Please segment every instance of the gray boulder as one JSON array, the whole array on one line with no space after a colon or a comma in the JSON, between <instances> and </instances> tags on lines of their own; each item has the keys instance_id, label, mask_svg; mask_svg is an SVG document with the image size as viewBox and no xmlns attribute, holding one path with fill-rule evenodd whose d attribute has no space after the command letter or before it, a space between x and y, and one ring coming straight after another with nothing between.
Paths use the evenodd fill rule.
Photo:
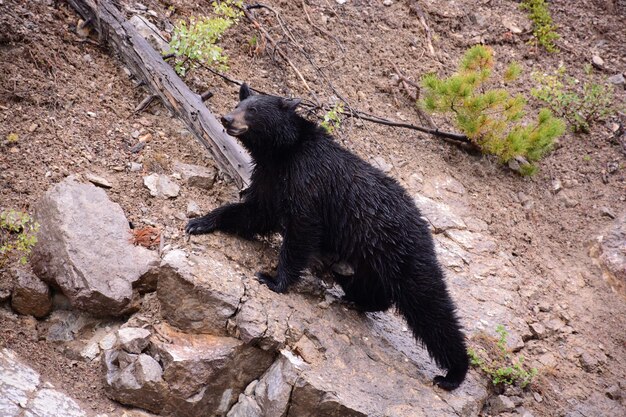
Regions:
<instances>
[{"instance_id":1,"label":"gray boulder","mask_svg":"<svg viewBox=\"0 0 626 417\"><path fill-rule=\"evenodd\" d=\"M71 176L48 191L36 205L34 217L40 225L37 244L32 253L31 263L35 274L43 280L60 288L74 307L88 311L95 315L119 315L127 313L135 307L134 302L133 284L157 264L158 256L153 252L132 244L129 224L120 206L110 201L105 191L92 185L78 183Z\"/></svg>"}]
</instances>

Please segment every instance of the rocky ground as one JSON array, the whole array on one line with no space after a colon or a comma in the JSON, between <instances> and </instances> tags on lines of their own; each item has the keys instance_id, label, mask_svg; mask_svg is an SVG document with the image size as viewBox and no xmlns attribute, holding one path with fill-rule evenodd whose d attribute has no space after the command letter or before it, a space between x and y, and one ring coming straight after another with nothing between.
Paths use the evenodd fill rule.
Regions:
<instances>
[{"instance_id":1,"label":"rocky ground","mask_svg":"<svg viewBox=\"0 0 626 417\"><path fill-rule=\"evenodd\" d=\"M337 136L344 145L384 168L409 190L433 227L439 255L473 347L479 345L482 332L494 335L497 324L507 327L509 348L540 372L529 388L494 391L478 371L471 372L468 382L452 394L433 389L429 382L437 371L394 313L360 315L339 300L331 284L309 277L287 296L275 296L255 282L253 272L276 265L276 242L245 242L222 235L186 239L182 231L187 218L238 198L238 189L214 168L209 156L182 125L157 103L140 114L133 110L146 94L115 56L76 28L78 17L64 2L3 0L0 6L0 207L42 213L42 230L72 251L48 245L48 254L83 253L82 263L36 251L35 270L0 274L0 410L6 415L144 415L134 407L180 415L363 415L426 416L467 415L614 416L626 414L624 394L625 362L623 270L626 182L624 137L613 134L619 115L585 135L567 134L534 177L526 180L490 161L416 132L346 118ZM321 101L331 102L339 92L357 108L397 120L419 123L412 102L397 84L393 66L415 80L428 71L451 73L464 49L478 41L491 45L502 65L518 59L525 70L520 90L528 92L532 71L552 70L562 61L575 76L583 76L582 64L600 56L604 65L594 73L599 78L626 72L624 5L618 1L554 1L549 3L560 32L560 54L549 54L528 45L530 23L514 1L419 1L433 32L434 57L427 51L425 34L409 2L347 1L268 2L306 42L307 53L331 75L334 88L294 48L289 51ZM251 54L249 42L256 30L243 20L223 41L232 76L274 94L307 96L307 91L288 66L272 58L271 50ZM120 2L127 16L141 14L166 34L177 19L206 12L209 3L156 1ZM198 69L185 80L196 91L214 91L207 105L216 114L223 114L236 103L236 87ZM138 231L156 226L161 236L144 255L144 268L123 255L136 249L124 238L129 232L124 215ZM71 174L78 184L62 193L43 194ZM276 37L282 32L271 12L257 14ZM111 305L124 316L103 318L88 314ZM624 103L624 85L617 86L615 104ZM53 398L68 408L61 414L47 398ZM75 277L67 284L58 281L56 275ZM9 133L18 133L17 142L4 141Z\"/></svg>"}]
</instances>

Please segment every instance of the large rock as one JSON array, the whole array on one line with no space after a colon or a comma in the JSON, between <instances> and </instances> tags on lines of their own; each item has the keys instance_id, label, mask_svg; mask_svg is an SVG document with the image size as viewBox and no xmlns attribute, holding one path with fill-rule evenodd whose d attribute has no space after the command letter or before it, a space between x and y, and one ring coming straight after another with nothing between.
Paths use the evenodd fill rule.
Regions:
<instances>
[{"instance_id":1,"label":"large rock","mask_svg":"<svg viewBox=\"0 0 626 417\"><path fill-rule=\"evenodd\" d=\"M322 287L321 280L308 276L287 295L275 294L252 278L252 270L244 274L231 262L223 260L218 253L207 253L200 256L188 256L181 250L170 252L160 267L158 295L165 319L184 331L226 332L248 345L261 347L269 352L281 352L278 360L255 385L243 393L230 411L230 416L283 416L288 411L288 416L359 416L382 415L407 416L466 416L477 415L487 395L486 389L472 377L452 394L432 388L432 378L440 372L406 330L406 324L392 312L364 315L350 309ZM187 354L200 356L204 350L194 348ZM159 353L165 365L167 355Z\"/></svg>"},{"instance_id":2,"label":"large rock","mask_svg":"<svg viewBox=\"0 0 626 417\"><path fill-rule=\"evenodd\" d=\"M121 315L133 309L133 285L157 263L157 255L147 249L132 245L129 224L120 206L110 201L105 191L92 185L77 183L73 177L68 177L45 194L35 207L35 217L40 226L37 244L33 250L31 261L34 271L41 279L60 288L75 307L86 310L95 315Z\"/></svg>"},{"instance_id":3,"label":"large rock","mask_svg":"<svg viewBox=\"0 0 626 417\"><path fill-rule=\"evenodd\" d=\"M128 405L144 408L153 412L174 416L224 415L237 399L239 395L250 382L263 374L272 363L274 354L245 344L241 341L234 338L182 333L165 324L158 328L158 336L151 338L148 354L132 354L119 343L118 348L107 351L104 356L104 362L107 370L106 391L111 398Z\"/></svg>"},{"instance_id":4,"label":"large rock","mask_svg":"<svg viewBox=\"0 0 626 417\"><path fill-rule=\"evenodd\" d=\"M164 257L159 273L157 293L161 306L161 312L168 322L182 330L197 333L208 333L216 335L227 335L226 323L233 316L239 307L244 293L244 286L242 282L242 275L236 271L228 264L209 257L188 257L183 250L173 250Z\"/></svg>"},{"instance_id":5,"label":"large rock","mask_svg":"<svg viewBox=\"0 0 626 417\"><path fill-rule=\"evenodd\" d=\"M15 281L11 301L11 307L20 314L29 315L39 318L46 316L52 310L52 299L48 285L43 282L31 272L23 269L17 269L14 271Z\"/></svg>"}]
</instances>

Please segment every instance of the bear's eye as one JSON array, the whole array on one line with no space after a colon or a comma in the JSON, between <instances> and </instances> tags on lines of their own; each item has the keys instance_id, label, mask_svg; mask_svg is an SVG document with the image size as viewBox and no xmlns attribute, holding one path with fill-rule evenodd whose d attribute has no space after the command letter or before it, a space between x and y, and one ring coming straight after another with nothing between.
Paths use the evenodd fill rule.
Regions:
<instances>
[{"instance_id":1,"label":"bear's eye","mask_svg":"<svg viewBox=\"0 0 626 417\"><path fill-rule=\"evenodd\" d=\"M250 107L248 110L253 113L256 113L257 112L257 108L253 107Z\"/></svg>"}]
</instances>

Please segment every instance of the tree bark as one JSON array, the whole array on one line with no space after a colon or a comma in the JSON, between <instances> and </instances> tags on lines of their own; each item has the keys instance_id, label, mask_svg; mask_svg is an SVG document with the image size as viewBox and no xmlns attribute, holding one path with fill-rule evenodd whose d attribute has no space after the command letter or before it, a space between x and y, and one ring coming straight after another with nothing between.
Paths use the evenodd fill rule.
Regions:
<instances>
[{"instance_id":1,"label":"tree bark","mask_svg":"<svg viewBox=\"0 0 626 417\"><path fill-rule=\"evenodd\" d=\"M84 19L92 24L99 34L101 42L106 42L122 59L134 76L143 81L153 94L158 96L166 107L179 117L214 158L218 166L230 176L241 189L249 184L252 166L250 157L234 138L226 134L216 117L206 108L200 96L191 91L175 72L125 18L110 0L68 0L68 2Z\"/></svg>"}]
</instances>

